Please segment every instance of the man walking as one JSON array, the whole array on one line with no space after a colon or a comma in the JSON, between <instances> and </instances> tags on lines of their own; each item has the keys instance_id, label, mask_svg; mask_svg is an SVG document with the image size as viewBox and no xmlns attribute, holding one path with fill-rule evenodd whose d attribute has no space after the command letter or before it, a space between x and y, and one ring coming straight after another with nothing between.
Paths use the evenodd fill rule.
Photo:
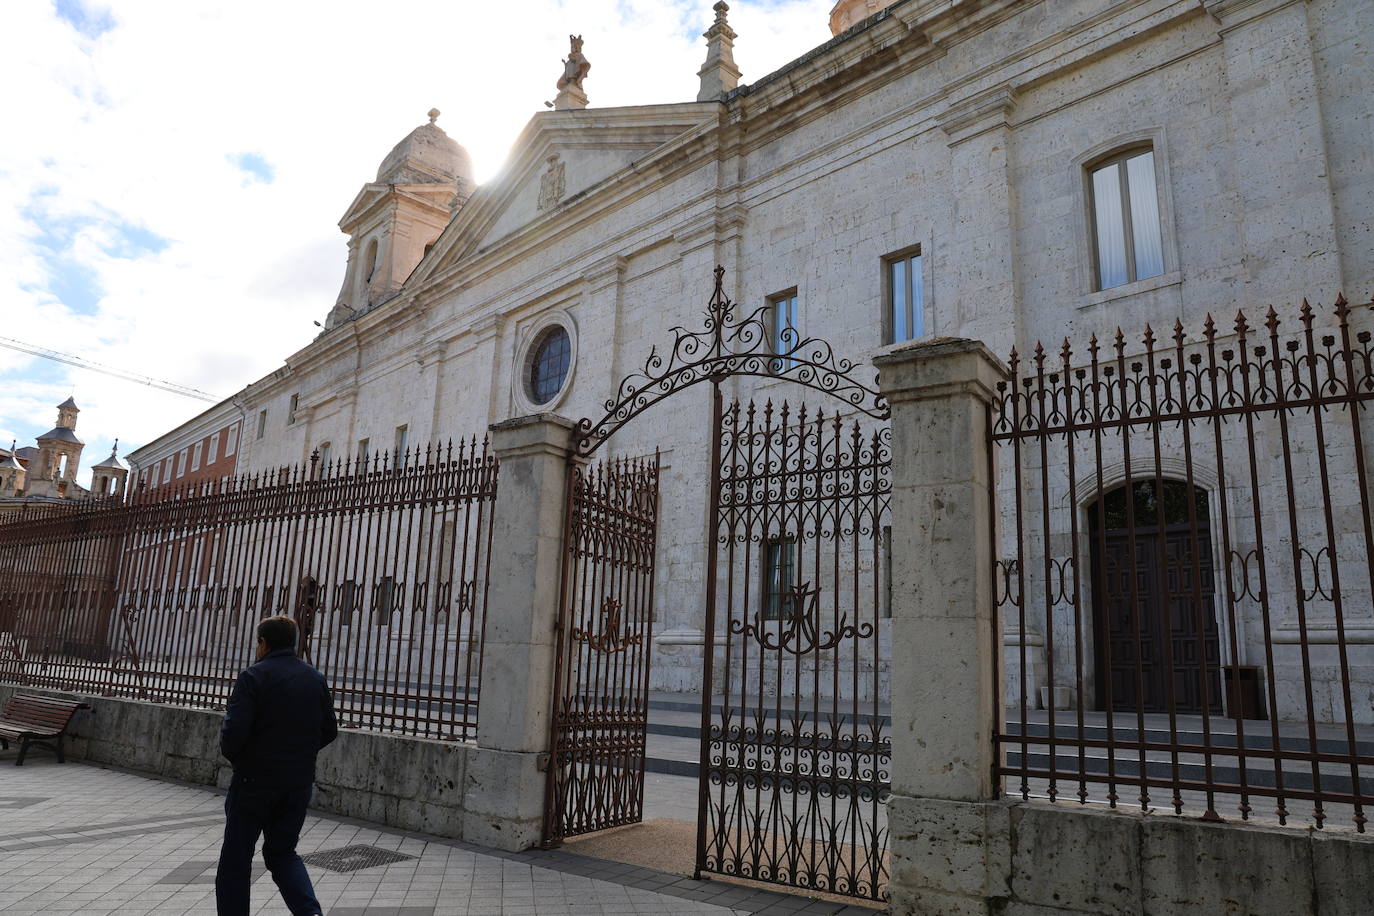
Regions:
<instances>
[{"instance_id":1,"label":"man walking","mask_svg":"<svg viewBox=\"0 0 1374 916\"><path fill-rule=\"evenodd\" d=\"M259 834L264 837L263 858L290 912L296 916L314 916L323 913L303 862L295 850L311 794L316 754L337 736L337 724L327 684L318 670L295 656L298 629L292 618L277 616L262 620L257 629L257 662L240 673L230 699L221 732L221 752L233 765L233 778L225 801L226 827L215 883L219 916L247 916L250 908L251 863Z\"/></svg>"}]
</instances>

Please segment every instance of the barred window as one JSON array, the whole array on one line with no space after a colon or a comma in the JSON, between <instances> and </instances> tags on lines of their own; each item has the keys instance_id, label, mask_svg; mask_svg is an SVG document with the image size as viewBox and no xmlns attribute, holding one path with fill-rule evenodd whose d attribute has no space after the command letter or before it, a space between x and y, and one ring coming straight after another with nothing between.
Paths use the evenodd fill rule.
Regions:
<instances>
[{"instance_id":1,"label":"barred window","mask_svg":"<svg viewBox=\"0 0 1374 916\"><path fill-rule=\"evenodd\" d=\"M789 536L778 536L769 539L766 543L763 558L764 562L762 598L764 619L781 619L787 610L786 597L794 584L796 557L796 540Z\"/></svg>"}]
</instances>

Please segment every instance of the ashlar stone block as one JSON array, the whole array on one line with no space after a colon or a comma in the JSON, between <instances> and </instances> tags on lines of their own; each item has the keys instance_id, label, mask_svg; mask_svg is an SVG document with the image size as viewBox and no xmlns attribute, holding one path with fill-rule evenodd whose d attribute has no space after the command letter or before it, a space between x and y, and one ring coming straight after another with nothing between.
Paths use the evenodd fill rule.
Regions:
<instances>
[{"instance_id":1,"label":"ashlar stone block","mask_svg":"<svg viewBox=\"0 0 1374 916\"><path fill-rule=\"evenodd\" d=\"M1143 912L1147 914L1202 913L1242 913L1251 916L1281 916L1311 912L1314 899L1311 843L1306 832L1203 822L1166 816L1144 818L1141 822L1141 847L1140 851Z\"/></svg>"}]
</instances>

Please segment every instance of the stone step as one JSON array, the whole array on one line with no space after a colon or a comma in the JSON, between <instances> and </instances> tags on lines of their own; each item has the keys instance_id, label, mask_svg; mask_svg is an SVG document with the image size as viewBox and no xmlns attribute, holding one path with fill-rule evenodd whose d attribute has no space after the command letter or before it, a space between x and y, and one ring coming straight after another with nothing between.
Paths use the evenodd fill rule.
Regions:
<instances>
[{"instance_id":1,"label":"stone step","mask_svg":"<svg viewBox=\"0 0 1374 916\"><path fill-rule=\"evenodd\" d=\"M1225 784L1227 794L1239 794L1240 767L1236 758L1213 759L1211 771L1213 785ZM1287 761L1282 770L1284 788L1295 791L1312 791L1315 783L1310 765L1300 761ZM1324 764L1319 771L1322 793L1352 794L1353 783L1348 766L1338 773L1336 765ZM1245 769L1248 785L1257 788L1275 789L1277 782L1272 762L1265 761L1267 768L1247 759ZM1167 754L1148 754L1144 768L1148 778L1165 781L1173 779L1173 763ZM1080 763L1077 753L1060 753L1055 756L1058 782L1068 784L1075 783ZM1106 754L1087 754L1082 763L1082 772L1094 777L1094 784L1109 773L1109 762ZM1201 762L1181 760L1178 766L1178 779L1199 783L1206 781L1207 769ZM1136 778L1140 776L1141 768L1138 757L1126 757L1117 752L1114 769L1119 778ZM1032 750L1026 756L1031 768L1038 771L1032 778L1043 779L1050 763L1048 749ZM1361 796L1374 797L1374 774L1367 776L1360 775ZM1021 766L1021 751L1009 749L1007 753L1008 767ZM1184 790L1195 790L1196 786L1184 786Z\"/></svg>"},{"instance_id":2,"label":"stone step","mask_svg":"<svg viewBox=\"0 0 1374 916\"><path fill-rule=\"evenodd\" d=\"M1239 747L1231 719L1224 722L1228 730L1219 731L1214 728L1209 737L1203 729L1200 719L1189 717L1189 721L1180 722L1176 732L1178 744L1206 745L1216 749L1233 749ZM1268 750L1273 748L1273 737L1269 722L1261 720L1246 721L1244 744L1245 749ZM1284 724L1279 734L1279 749L1287 751L1306 752L1311 744L1309 735L1290 724ZM1346 738L1332 735L1330 726L1323 726L1323 734L1318 734L1316 744L1318 754L1348 754L1349 743ZM1170 744L1170 732L1167 727L1147 726L1143 732L1145 741L1158 744ZM1374 739L1356 732L1356 755L1363 757L1374 757ZM1036 721L1028 723L1025 733L1028 738L1044 738L1050 734L1048 723ZM1134 727L1115 726L1111 733L1117 741L1136 741L1140 732ZM1105 725L1084 725L1083 735L1086 739L1104 741L1109 737ZM1056 723L1054 733L1059 739L1073 740L1078 734L1077 723L1063 724ZM1007 736L1018 737L1022 734L1020 722L1007 721L1005 732ZM1362 727L1359 732L1369 731Z\"/></svg>"}]
</instances>

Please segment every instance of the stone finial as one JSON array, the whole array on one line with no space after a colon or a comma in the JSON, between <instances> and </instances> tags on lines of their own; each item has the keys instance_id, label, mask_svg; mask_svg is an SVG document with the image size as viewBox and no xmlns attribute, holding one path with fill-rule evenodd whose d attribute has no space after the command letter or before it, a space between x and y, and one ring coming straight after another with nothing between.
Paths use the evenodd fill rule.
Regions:
<instances>
[{"instance_id":1,"label":"stone finial","mask_svg":"<svg viewBox=\"0 0 1374 916\"><path fill-rule=\"evenodd\" d=\"M546 103L556 110L585 109L589 100L583 88L583 82L590 70L590 63L582 52L583 38L579 35L570 35L570 50L569 57L563 61L564 69L557 83L558 94L553 103Z\"/></svg>"},{"instance_id":2,"label":"stone finial","mask_svg":"<svg viewBox=\"0 0 1374 916\"><path fill-rule=\"evenodd\" d=\"M441 113L437 108L432 108L426 113L428 114L429 122L432 126L434 124Z\"/></svg>"},{"instance_id":3,"label":"stone finial","mask_svg":"<svg viewBox=\"0 0 1374 916\"><path fill-rule=\"evenodd\" d=\"M733 59L733 43L737 35L730 27L727 20L728 4L722 0L714 5L716 16L715 23L703 34L708 43L707 59L698 74L701 80L697 101L712 101L720 99L724 94L737 87L741 74Z\"/></svg>"}]
</instances>

